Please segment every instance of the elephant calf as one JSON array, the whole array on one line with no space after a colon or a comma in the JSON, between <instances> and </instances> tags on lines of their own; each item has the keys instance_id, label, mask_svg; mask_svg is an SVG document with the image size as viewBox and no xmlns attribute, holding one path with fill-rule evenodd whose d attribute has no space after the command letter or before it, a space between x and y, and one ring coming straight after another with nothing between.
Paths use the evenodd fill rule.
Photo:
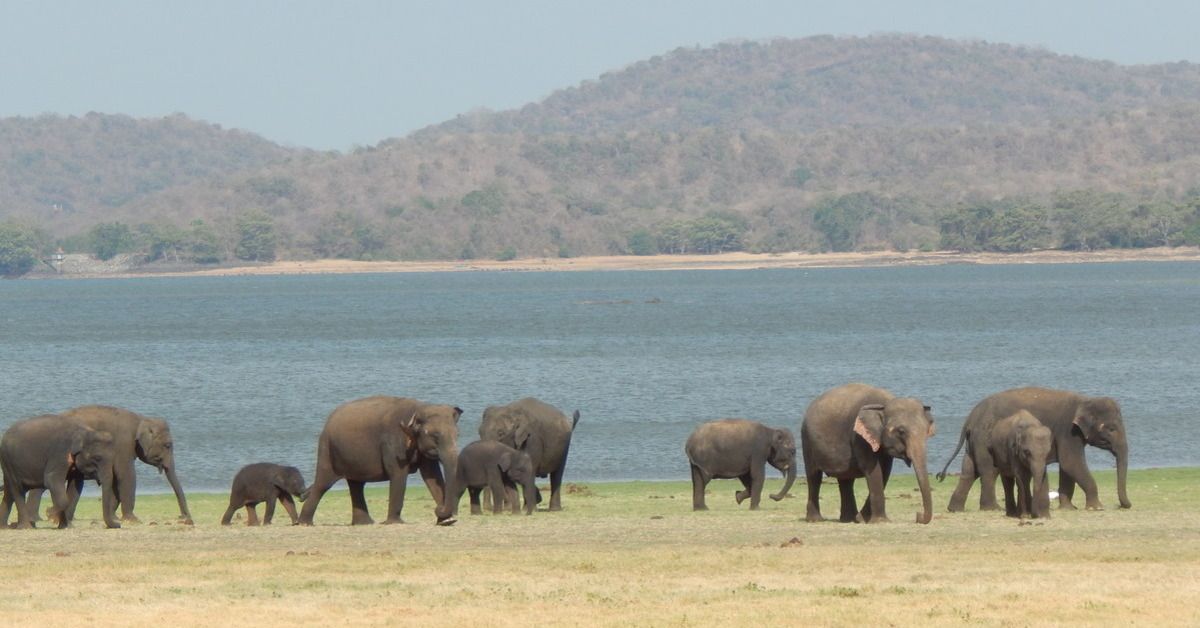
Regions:
<instances>
[{"instance_id":1,"label":"elephant calf","mask_svg":"<svg viewBox=\"0 0 1200 628\"><path fill-rule=\"evenodd\" d=\"M262 525L271 525L277 498L282 503L294 526L299 522L298 516L292 495L304 501L307 495L303 478L298 468L270 463L253 463L245 466L236 474L232 485L229 505L221 520L221 525L230 525L236 510L244 506L247 512L247 525L252 526L260 525L255 510L258 503L266 501Z\"/></svg>"},{"instance_id":2,"label":"elephant calf","mask_svg":"<svg viewBox=\"0 0 1200 628\"><path fill-rule=\"evenodd\" d=\"M489 488L495 496L505 495L504 501L511 505L511 512L517 515L520 511L516 488L518 484L523 488L526 515L532 513L538 500L533 462L528 454L496 441L475 441L461 450L455 471L448 483L443 504L437 509L438 525L449 525L454 524L459 502L465 489L470 491L471 514L481 514L480 493L485 488ZM503 502L497 498L494 502L493 512L498 515L503 509Z\"/></svg>"},{"instance_id":3,"label":"elephant calf","mask_svg":"<svg viewBox=\"0 0 1200 628\"><path fill-rule=\"evenodd\" d=\"M1053 446L1053 433L1028 411L1021 410L995 423L990 432L988 450L1003 483L1007 517L1028 517L1049 518L1049 491L1046 468ZM1014 482L1016 486L1016 498L1014 501Z\"/></svg>"},{"instance_id":4,"label":"elephant calf","mask_svg":"<svg viewBox=\"0 0 1200 628\"><path fill-rule=\"evenodd\" d=\"M766 463L785 473L785 485L779 493L770 497L777 502L785 497L795 480L797 464L795 438L790 430L770 428L757 422L743 419L723 419L705 423L696 428L686 442L685 451L691 465L693 488L693 510L707 510L704 493L710 479L741 479L745 489L734 493L738 505L749 496L751 510L758 509L765 476Z\"/></svg>"}]
</instances>

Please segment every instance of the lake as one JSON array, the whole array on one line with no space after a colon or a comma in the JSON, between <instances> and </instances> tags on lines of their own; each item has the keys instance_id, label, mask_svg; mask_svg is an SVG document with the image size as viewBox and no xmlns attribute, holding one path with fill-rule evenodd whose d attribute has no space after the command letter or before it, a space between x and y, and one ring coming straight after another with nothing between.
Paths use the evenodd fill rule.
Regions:
<instances>
[{"instance_id":1,"label":"lake","mask_svg":"<svg viewBox=\"0 0 1200 628\"><path fill-rule=\"evenodd\" d=\"M341 402L374 394L392 394L463 407L459 447L475 440L482 409L530 395L582 415L565 474L568 481L690 478L682 444L696 424L717 417L746 417L797 431L805 406L823 390L850 381L865 381L931 404L939 431L930 444L930 472L939 470L954 448L962 421L978 399L1006 388L1034 384L1116 397L1122 405L1131 440L1131 467L1194 465L1200 461L1178 427L1195 425L1200 389L1200 264L1163 262L1033 265L633 272L457 273L0 281L0 428L28 416L97 402L167 418L175 435L179 473L186 490L226 491L237 468L252 461L276 461L298 466L311 482L318 434L328 413ZM170 490L152 468L138 464L141 489ZM1089 448L1092 468L1112 468L1111 455Z\"/></svg>"}]
</instances>

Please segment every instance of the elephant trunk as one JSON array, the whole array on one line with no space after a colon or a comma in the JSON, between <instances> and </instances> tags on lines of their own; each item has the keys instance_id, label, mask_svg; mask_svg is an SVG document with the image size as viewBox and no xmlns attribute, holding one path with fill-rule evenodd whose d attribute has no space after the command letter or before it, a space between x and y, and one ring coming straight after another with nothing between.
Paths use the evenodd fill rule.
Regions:
<instances>
[{"instance_id":1,"label":"elephant trunk","mask_svg":"<svg viewBox=\"0 0 1200 628\"><path fill-rule=\"evenodd\" d=\"M927 465L925 445L923 440L918 446L909 449L911 462L922 497L923 511L916 516L916 523L927 524L932 521L932 500Z\"/></svg>"},{"instance_id":2,"label":"elephant trunk","mask_svg":"<svg viewBox=\"0 0 1200 628\"><path fill-rule=\"evenodd\" d=\"M785 479L785 484L779 493L770 495L771 499L776 501L780 501L786 497L795 480L797 472L797 465L794 458L790 463L786 470Z\"/></svg>"},{"instance_id":3,"label":"elephant trunk","mask_svg":"<svg viewBox=\"0 0 1200 628\"><path fill-rule=\"evenodd\" d=\"M1049 518L1049 505L1048 484L1046 476L1046 466L1043 462L1042 464L1033 464L1030 486L1030 509L1033 516L1040 518Z\"/></svg>"},{"instance_id":4,"label":"elephant trunk","mask_svg":"<svg viewBox=\"0 0 1200 628\"><path fill-rule=\"evenodd\" d=\"M176 474L173 458L169 458L160 468L165 474L168 482L172 488L176 497L180 512L180 522L188 525L192 525L193 521L188 508L184 492Z\"/></svg>"},{"instance_id":5,"label":"elephant trunk","mask_svg":"<svg viewBox=\"0 0 1200 628\"><path fill-rule=\"evenodd\" d=\"M1114 449L1114 454L1116 458L1117 482L1118 496L1121 508L1126 509L1131 508L1131 503L1127 495L1126 488L1127 473L1128 467L1128 443L1122 440Z\"/></svg>"},{"instance_id":6,"label":"elephant trunk","mask_svg":"<svg viewBox=\"0 0 1200 628\"><path fill-rule=\"evenodd\" d=\"M435 501L442 504L438 514L439 519L452 517L457 508L457 503L452 506L447 502L455 497L457 490L457 466L458 452L457 448L451 445L439 450L439 458L443 468L443 476L444 480L441 487L443 492L441 496L434 495ZM442 513L446 513L444 518Z\"/></svg>"}]
</instances>

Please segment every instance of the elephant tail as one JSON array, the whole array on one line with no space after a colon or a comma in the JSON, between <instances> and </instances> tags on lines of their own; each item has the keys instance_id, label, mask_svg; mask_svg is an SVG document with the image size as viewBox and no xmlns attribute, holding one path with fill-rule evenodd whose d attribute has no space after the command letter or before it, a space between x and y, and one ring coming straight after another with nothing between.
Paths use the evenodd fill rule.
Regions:
<instances>
[{"instance_id":1,"label":"elephant tail","mask_svg":"<svg viewBox=\"0 0 1200 628\"><path fill-rule=\"evenodd\" d=\"M573 432L580 419L580 412L576 409L573 414L572 429L571 427L572 432Z\"/></svg>"},{"instance_id":2,"label":"elephant tail","mask_svg":"<svg viewBox=\"0 0 1200 628\"><path fill-rule=\"evenodd\" d=\"M946 463L941 471L936 474L936 479L940 482L944 481L946 476L946 472L951 463L955 460L967 439L967 430L964 428L961 433L957 446L949 460Z\"/></svg>"}]
</instances>

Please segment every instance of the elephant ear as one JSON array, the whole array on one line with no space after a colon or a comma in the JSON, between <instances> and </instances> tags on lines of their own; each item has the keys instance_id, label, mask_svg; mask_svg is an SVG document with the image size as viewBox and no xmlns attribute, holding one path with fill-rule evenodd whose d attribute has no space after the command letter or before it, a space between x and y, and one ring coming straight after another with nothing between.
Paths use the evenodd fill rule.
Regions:
<instances>
[{"instance_id":1,"label":"elephant ear","mask_svg":"<svg viewBox=\"0 0 1200 628\"><path fill-rule=\"evenodd\" d=\"M407 420L402 420L399 427L406 437L411 442L415 442L419 427L417 417L419 412L415 411Z\"/></svg>"},{"instance_id":2,"label":"elephant ear","mask_svg":"<svg viewBox=\"0 0 1200 628\"><path fill-rule=\"evenodd\" d=\"M1085 438L1094 431L1094 418L1082 405L1076 412L1075 416L1072 422L1075 427L1077 427Z\"/></svg>"},{"instance_id":3,"label":"elephant ear","mask_svg":"<svg viewBox=\"0 0 1200 628\"><path fill-rule=\"evenodd\" d=\"M513 452L506 451L499 457L498 464L501 471L507 473L511 466L513 459Z\"/></svg>"},{"instance_id":4,"label":"elephant ear","mask_svg":"<svg viewBox=\"0 0 1200 628\"><path fill-rule=\"evenodd\" d=\"M931 407L927 405L923 406L924 415L928 422L927 434L927 438L933 437L936 433L936 426L931 411Z\"/></svg>"},{"instance_id":5,"label":"elephant ear","mask_svg":"<svg viewBox=\"0 0 1200 628\"><path fill-rule=\"evenodd\" d=\"M453 407L454 420L456 424L463 413L463 410L458 406Z\"/></svg>"},{"instance_id":6,"label":"elephant ear","mask_svg":"<svg viewBox=\"0 0 1200 628\"><path fill-rule=\"evenodd\" d=\"M528 421L520 421L515 426L513 436L516 449L524 449L526 442L530 439L531 431Z\"/></svg>"},{"instance_id":7,"label":"elephant ear","mask_svg":"<svg viewBox=\"0 0 1200 628\"><path fill-rule=\"evenodd\" d=\"M883 405L872 404L863 406L855 420L854 427L854 432L865 440L873 452L880 450L884 421Z\"/></svg>"}]
</instances>

